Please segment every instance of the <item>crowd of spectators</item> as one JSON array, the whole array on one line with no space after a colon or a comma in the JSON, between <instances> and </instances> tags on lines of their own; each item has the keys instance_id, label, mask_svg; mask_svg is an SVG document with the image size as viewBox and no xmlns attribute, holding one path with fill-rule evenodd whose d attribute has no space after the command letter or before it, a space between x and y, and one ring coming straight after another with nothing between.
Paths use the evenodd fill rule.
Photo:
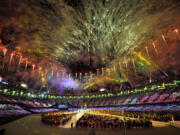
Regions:
<instances>
[{"instance_id":1,"label":"crowd of spectators","mask_svg":"<svg viewBox=\"0 0 180 135\"><path fill-rule=\"evenodd\" d=\"M30 112L17 105L12 105L14 104L10 105L12 104L0 104L0 117L5 117L14 115L12 116L25 115L32 114Z\"/></svg>"},{"instance_id":2,"label":"crowd of spectators","mask_svg":"<svg viewBox=\"0 0 180 135\"><path fill-rule=\"evenodd\" d=\"M169 103L167 104L149 104L135 105L127 106L129 105L123 106L112 106L96 107L91 107L94 109L114 109L127 111L142 112L170 112L174 113L175 112L179 112L180 110L180 103Z\"/></svg>"},{"instance_id":3,"label":"crowd of spectators","mask_svg":"<svg viewBox=\"0 0 180 135\"><path fill-rule=\"evenodd\" d=\"M28 110L34 113L41 113L52 112L56 112L60 110L56 108L32 108Z\"/></svg>"},{"instance_id":4,"label":"crowd of spectators","mask_svg":"<svg viewBox=\"0 0 180 135\"><path fill-rule=\"evenodd\" d=\"M179 102L180 100L180 90L178 89L171 89L168 91L155 91L143 93L139 93L131 94L120 96L104 98L99 98L87 99L84 101L87 105L88 107L103 106L113 106L132 105L145 104L160 103L177 102Z\"/></svg>"},{"instance_id":5,"label":"crowd of spectators","mask_svg":"<svg viewBox=\"0 0 180 135\"><path fill-rule=\"evenodd\" d=\"M176 88L168 88L164 90L143 92L139 93L131 93L120 96L106 97L98 97L92 98L86 99L88 98L82 99L66 99L56 100L57 104L58 103L64 104L63 103L72 105L77 107L81 107L85 102L88 108L92 107L109 106L120 106L139 105L155 104L164 103L168 103L179 102L180 100L180 89ZM178 110L179 106L175 109Z\"/></svg>"},{"instance_id":6,"label":"crowd of spectators","mask_svg":"<svg viewBox=\"0 0 180 135\"><path fill-rule=\"evenodd\" d=\"M57 103L50 100L34 99L23 99L16 97L9 96L5 95L0 95L0 102L5 103L21 104L22 105L27 107L38 108L50 107L54 105L55 104Z\"/></svg>"},{"instance_id":7,"label":"crowd of spectators","mask_svg":"<svg viewBox=\"0 0 180 135\"><path fill-rule=\"evenodd\" d=\"M2 95L0 95L0 102L11 103L20 104L28 107L37 108L43 108L50 107L56 104L69 104L73 106L80 107L85 103L86 103L87 107L107 106L122 106L131 105L148 104L152 104L156 103L156 104L160 103L179 102L180 100L180 89L172 87L162 90L158 90L145 92L137 93L129 93L124 95L109 97L98 97L96 96L95 98L75 99L58 99L54 100L50 99L22 99L8 96ZM82 91L81 94L82 95L83 95Z\"/></svg>"},{"instance_id":8,"label":"crowd of spectators","mask_svg":"<svg viewBox=\"0 0 180 135\"><path fill-rule=\"evenodd\" d=\"M28 111L17 105L11 104L0 104L0 125L5 124L9 122L17 119L30 114L32 113Z\"/></svg>"},{"instance_id":9,"label":"crowd of spectators","mask_svg":"<svg viewBox=\"0 0 180 135\"><path fill-rule=\"evenodd\" d=\"M29 114L34 112L37 113L47 112L58 111L58 108L56 108L50 107L59 104L67 104L79 108L83 105L86 104L88 108L97 108L114 109L123 110L127 112L138 112L136 111L145 112L179 112L180 110L180 89L174 88L173 87L165 90L153 91L138 93L132 93L125 95L121 96L93 98L85 99L60 99L55 100L51 99L23 99L15 98L8 96L4 95L0 95L0 115L23 114Z\"/></svg>"}]
</instances>

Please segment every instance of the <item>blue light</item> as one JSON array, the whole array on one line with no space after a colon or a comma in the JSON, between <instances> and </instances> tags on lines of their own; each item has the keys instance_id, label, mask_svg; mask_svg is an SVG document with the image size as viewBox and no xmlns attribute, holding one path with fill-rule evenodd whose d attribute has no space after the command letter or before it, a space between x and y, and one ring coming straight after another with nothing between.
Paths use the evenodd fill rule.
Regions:
<instances>
[{"instance_id":1,"label":"blue light","mask_svg":"<svg viewBox=\"0 0 180 135\"><path fill-rule=\"evenodd\" d=\"M8 85L8 82L1 81L2 84Z\"/></svg>"},{"instance_id":2,"label":"blue light","mask_svg":"<svg viewBox=\"0 0 180 135\"><path fill-rule=\"evenodd\" d=\"M60 82L60 87L63 88L68 88L73 89L77 88L77 85L75 81L71 78L67 78L69 77L65 78L66 79L62 80L62 82Z\"/></svg>"},{"instance_id":3,"label":"blue light","mask_svg":"<svg viewBox=\"0 0 180 135\"><path fill-rule=\"evenodd\" d=\"M79 86L78 83L79 82L75 82L77 81L72 78L68 76L67 78L67 76L63 78L60 80L55 79L57 78L52 78L51 81L52 84L56 85L56 87L60 88L60 92L62 93L64 89L70 90L73 89L73 90L77 88Z\"/></svg>"}]
</instances>

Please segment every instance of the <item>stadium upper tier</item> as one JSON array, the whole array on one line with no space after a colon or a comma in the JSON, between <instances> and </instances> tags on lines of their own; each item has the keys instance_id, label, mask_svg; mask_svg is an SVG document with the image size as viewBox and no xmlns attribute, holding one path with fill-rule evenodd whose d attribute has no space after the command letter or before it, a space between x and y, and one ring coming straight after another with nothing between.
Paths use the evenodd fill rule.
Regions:
<instances>
[{"instance_id":1,"label":"stadium upper tier","mask_svg":"<svg viewBox=\"0 0 180 135\"><path fill-rule=\"evenodd\" d=\"M179 82L175 81L174 82L176 83L169 83L158 86L157 87L153 86L151 88L145 88L141 90L136 90L138 89L133 90L123 91L116 93L110 93L98 95L91 95L93 96L86 95L82 95L78 98L74 98L73 96L60 96L64 98L57 98L39 97L28 97L24 95L16 96L18 95L13 95L9 92L5 93L1 90L0 102L3 103L16 104L21 105L32 108L40 108L49 107L53 106L57 104L67 104L76 107L82 107L80 106L85 105L89 108L96 107L121 107L121 109L125 110L136 111L140 110L149 111L154 111L158 110L158 111L163 109L162 107L164 106L164 111L180 111L180 103L179 105L180 97L180 89ZM152 107L155 106L157 107Z\"/></svg>"},{"instance_id":2,"label":"stadium upper tier","mask_svg":"<svg viewBox=\"0 0 180 135\"><path fill-rule=\"evenodd\" d=\"M130 95L140 93L144 93L148 92L157 91L166 90L170 88L176 88L180 86L180 82L179 80L175 80L167 83L161 83L163 84L145 86L144 88L140 88L121 90L103 91L99 91L95 93L89 93L85 90L84 90L79 93L79 91L76 93L71 93L67 95L61 94L62 95L56 94L49 94L46 92L41 92L36 93L33 91L29 90L15 89L6 88L2 89L1 87L0 92L2 94L12 96L25 98L48 99L85 99L100 98L113 97Z\"/></svg>"}]
</instances>

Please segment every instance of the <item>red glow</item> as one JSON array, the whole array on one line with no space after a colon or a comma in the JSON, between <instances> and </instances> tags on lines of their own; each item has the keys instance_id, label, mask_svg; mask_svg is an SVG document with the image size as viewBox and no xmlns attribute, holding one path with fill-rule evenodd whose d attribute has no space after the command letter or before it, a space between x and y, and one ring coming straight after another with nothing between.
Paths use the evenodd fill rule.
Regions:
<instances>
[{"instance_id":1,"label":"red glow","mask_svg":"<svg viewBox=\"0 0 180 135\"><path fill-rule=\"evenodd\" d=\"M35 64L31 65L33 66L33 71L35 67Z\"/></svg>"},{"instance_id":2,"label":"red glow","mask_svg":"<svg viewBox=\"0 0 180 135\"><path fill-rule=\"evenodd\" d=\"M178 33L178 29L175 29L174 32Z\"/></svg>"},{"instance_id":3,"label":"red glow","mask_svg":"<svg viewBox=\"0 0 180 135\"><path fill-rule=\"evenodd\" d=\"M15 54L12 52L11 55L11 57Z\"/></svg>"},{"instance_id":4,"label":"red glow","mask_svg":"<svg viewBox=\"0 0 180 135\"><path fill-rule=\"evenodd\" d=\"M7 50L6 48L3 48L3 52L4 54L8 51Z\"/></svg>"}]
</instances>

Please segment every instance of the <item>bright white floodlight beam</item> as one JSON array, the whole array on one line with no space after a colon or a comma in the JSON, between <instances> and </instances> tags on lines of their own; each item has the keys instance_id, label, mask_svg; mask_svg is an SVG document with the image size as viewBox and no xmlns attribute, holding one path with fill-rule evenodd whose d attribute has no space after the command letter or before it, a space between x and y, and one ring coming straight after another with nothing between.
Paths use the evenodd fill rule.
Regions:
<instances>
[{"instance_id":1,"label":"bright white floodlight beam","mask_svg":"<svg viewBox=\"0 0 180 135\"><path fill-rule=\"evenodd\" d=\"M102 92L106 90L103 88L100 89L101 93Z\"/></svg>"},{"instance_id":2,"label":"bright white floodlight beam","mask_svg":"<svg viewBox=\"0 0 180 135\"><path fill-rule=\"evenodd\" d=\"M21 87L27 88L27 85L23 83L22 82Z\"/></svg>"}]
</instances>

